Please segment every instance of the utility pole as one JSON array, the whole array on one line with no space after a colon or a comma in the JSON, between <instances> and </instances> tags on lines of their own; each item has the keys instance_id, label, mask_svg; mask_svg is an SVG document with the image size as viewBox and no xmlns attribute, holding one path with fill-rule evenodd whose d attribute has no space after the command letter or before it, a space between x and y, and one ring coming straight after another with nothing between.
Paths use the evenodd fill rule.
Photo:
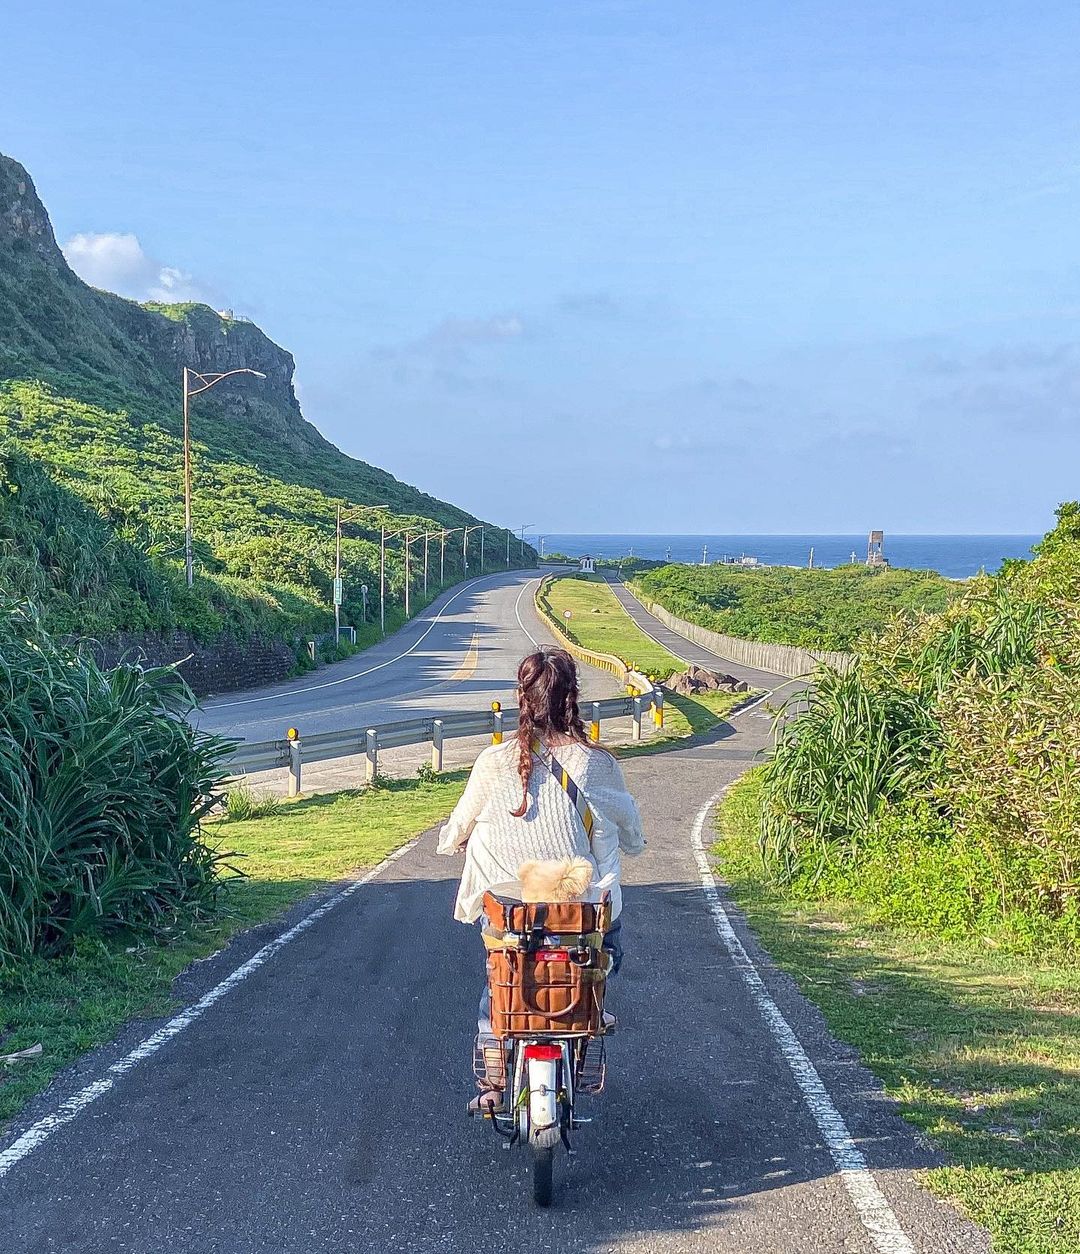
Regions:
<instances>
[{"instance_id":1,"label":"utility pole","mask_svg":"<svg viewBox=\"0 0 1080 1254\"><path fill-rule=\"evenodd\" d=\"M266 378L265 374L250 368L239 368L224 372L201 374L184 365L182 373L183 405L183 456L185 535L184 542L186 581L188 588L193 585L193 545L192 490L189 409L190 398L208 390L225 379L240 374L249 374L262 379Z\"/></svg>"},{"instance_id":2,"label":"utility pole","mask_svg":"<svg viewBox=\"0 0 1080 1254\"><path fill-rule=\"evenodd\" d=\"M444 569L445 561L446 530L442 528L440 540L440 587L445 585Z\"/></svg>"},{"instance_id":3,"label":"utility pole","mask_svg":"<svg viewBox=\"0 0 1080 1254\"><path fill-rule=\"evenodd\" d=\"M506 536L506 566L509 570L510 564L510 549L511 533L509 529L507 529Z\"/></svg>"}]
</instances>

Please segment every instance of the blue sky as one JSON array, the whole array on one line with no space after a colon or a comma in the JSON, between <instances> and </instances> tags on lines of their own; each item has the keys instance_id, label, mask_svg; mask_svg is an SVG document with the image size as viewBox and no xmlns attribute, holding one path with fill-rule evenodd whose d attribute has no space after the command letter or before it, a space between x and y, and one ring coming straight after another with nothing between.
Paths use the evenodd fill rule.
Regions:
<instances>
[{"instance_id":1,"label":"blue sky","mask_svg":"<svg viewBox=\"0 0 1080 1254\"><path fill-rule=\"evenodd\" d=\"M549 531L826 532L1045 531L1057 501L1080 496L1080 75L1080 8L1070 3L735 3L626 0L332 3L223 0L160 4L43 0L6 28L0 148L28 166L77 269L124 294L195 296L248 315L295 355L304 413L342 448L500 523Z\"/></svg>"}]
</instances>

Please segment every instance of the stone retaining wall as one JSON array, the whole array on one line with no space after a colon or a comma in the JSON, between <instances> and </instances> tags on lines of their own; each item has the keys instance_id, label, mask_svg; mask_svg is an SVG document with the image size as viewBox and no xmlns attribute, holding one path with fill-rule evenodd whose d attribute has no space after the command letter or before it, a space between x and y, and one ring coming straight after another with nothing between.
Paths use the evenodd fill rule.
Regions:
<instances>
[{"instance_id":1,"label":"stone retaining wall","mask_svg":"<svg viewBox=\"0 0 1080 1254\"><path fill-rule=\"evenodd\" d=\"M147 668L180 662L179 671L198 697L279 682L287 678L296 665L295 652L285 642L250 640L240 642L226 638L209 645L199 643L186 633L178 631L164 635L125 633L107 641L83 640L79 645L104 667L111 667L122 661L137 661Z\"/></svg>"}]
</instances>

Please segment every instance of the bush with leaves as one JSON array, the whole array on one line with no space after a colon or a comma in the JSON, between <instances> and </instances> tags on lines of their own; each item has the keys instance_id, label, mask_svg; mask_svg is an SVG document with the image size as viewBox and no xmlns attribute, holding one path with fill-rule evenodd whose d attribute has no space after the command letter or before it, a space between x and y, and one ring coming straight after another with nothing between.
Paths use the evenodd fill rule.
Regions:
<instances>
[{"instance_id":1,"label":"bush with leaves","mask_svg":"<svg viewBox=\"0 0 1080 1254\"><path fill-rule=\"evenodd\" d=\"M180 675L170 668L146 671L128 664L103 672L90 657L64 647L42 630L30 606L0 597L0 962L66 949L79 937L125 928L154 930L188 920L212 906L217 889L217 857L200 838L200 821L213 804L223 779L228 743L193 728L184 720L194 702Z\"/></svg>"},{"instance_id":2,"label":"bush with leaves","mask_svg":"<svg viewBox=\"0 0 1080 1254\"><path fill-rule=\"evenodd\" d=\"M994 919L1013 944L1080 943L1080 506L1065 505L1057 528L1037 547L1032 562L1010 562L999 576L977 580L941 614L899 618L875 640L867 641L856 663L844 676L822 668L801 710L782 725L774 752L762 773L762 849L773 877L797 894L841 893L876 901L884 916L906 923L919 916L929 931L946 919L985 931ZM933 911L912 910L893 889L902 870L908 883L938 898Z\"/></svg>"}]
</instances>

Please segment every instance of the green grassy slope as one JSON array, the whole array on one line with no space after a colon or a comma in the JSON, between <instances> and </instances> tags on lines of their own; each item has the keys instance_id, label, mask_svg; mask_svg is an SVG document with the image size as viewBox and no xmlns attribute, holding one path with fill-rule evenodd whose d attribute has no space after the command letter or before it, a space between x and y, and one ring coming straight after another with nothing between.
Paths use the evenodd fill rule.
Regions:
<instances>
[{"instance_id":1,"label":"green grassy slope","mask_svg":"<svg viewBox=\"0 0 1080 1254\"><path fill-rule=\"evenodd\" d=\"M339 501L386 505L349 527L344 549L347 622L359 620L359 586L377 580L377 528L383 521L430 530L478 521L470 515L337 450L303 418L292 387L293 359L252 324L195 304L143 306L85 285L67 266L29 177L19 164L0 154L0 455L0 574L9 590L38 598L47 623L66 631L185 627L206 640L218 632L316 630L329 624L335 508ZM229 380L192 403L197 554L200 576L193 596L177 583L182 541L180 374L184 364L205 372L250 366L268 377ZM446 582L461 577L460 536L447 546ZM403 566L396 551L390 560L391 596L401 601ZM62 492L53 494L24 458L44 470ZM497 553L506 534L493 527L488 544Z\"/></svg>"}]
</instances>

